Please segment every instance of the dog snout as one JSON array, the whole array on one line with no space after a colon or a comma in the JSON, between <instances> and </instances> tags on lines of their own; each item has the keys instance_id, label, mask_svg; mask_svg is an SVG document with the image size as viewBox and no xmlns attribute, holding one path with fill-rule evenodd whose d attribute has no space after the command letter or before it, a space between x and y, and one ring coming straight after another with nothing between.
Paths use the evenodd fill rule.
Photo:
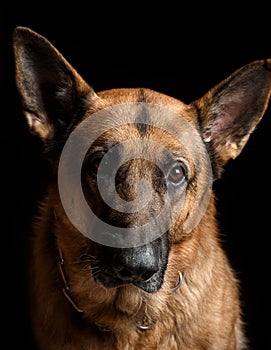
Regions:
<instances>
[{"instance_id":1,"label":"dog snout","mask_svg":"<svg viewBox=\"0 0 271 350\"><path fill-rule=\"evenodd\" d=\"M169 244L168 235L165 234L157 239L147 244L139 246L126 248L119 248L96 244L93 241L90 246L90 253L95 259L91 263L91 267L94 272L94 279L105 287L109 288L132 284L141 289L149 293L157 292L162 287L163 279L167 264L169 249Z\"/></svg>"},{"instance_id":2,"label":"dog snout","mask_svg":"<svg viewBox=\"0 0 271 350\"><path fill-rule=\"evenodd\" d=\"M114 271L115 269L116 274L120 279L124 280L131 280L131 279L139 281L145 281L152 277L159 269L159 262L157 258L150 249L145 249L145 251L132 252L127 250L118 256L115 262Z\"/></svg>"}]
</instances>

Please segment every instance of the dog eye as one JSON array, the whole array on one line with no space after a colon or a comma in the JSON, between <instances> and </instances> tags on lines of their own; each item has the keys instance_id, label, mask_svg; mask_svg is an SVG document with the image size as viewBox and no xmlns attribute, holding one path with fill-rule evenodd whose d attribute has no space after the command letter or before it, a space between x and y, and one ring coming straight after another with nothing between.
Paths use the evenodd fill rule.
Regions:
<instances>
[{"instance_id":1,"label":"dog eye","mask_svg":"<svg viewBox=\"0 0 271 350\"><path fill-rule=\"evenodd\" d=\"M186 172L184 166L180 163L178 163L173 165L168 174L167 180L175 186L180 185L185 181L186 177Z\"/></svg>"},{"instance_id":2,"label":"dog eye","mask_svg":"<svg viewBox=\"0 0 271 350\"><path fill-rule=\"evenodd\" d=\"M98 170L101 162L104 156L104 153L101 153L99 152L92 155L87 163L87 171L89 175L93 178L96 178L97 176ZM106 163L106 160L105 161Z\"/></svg>"}]
</instances>

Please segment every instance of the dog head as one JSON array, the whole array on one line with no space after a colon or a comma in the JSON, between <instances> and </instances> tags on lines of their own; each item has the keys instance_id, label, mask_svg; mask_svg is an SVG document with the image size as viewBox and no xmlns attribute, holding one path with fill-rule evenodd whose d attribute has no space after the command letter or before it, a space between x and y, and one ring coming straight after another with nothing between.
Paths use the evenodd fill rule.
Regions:
<instances>
[{"instance_id":1,"label":"dog head","mask_svg":"<svg viewBox=\"0 0 271 350\"><path fill-rule=\"evenodd\" d=\"M45 151L57 170L56 184L60 193L59 202L72 227L89 239L92 273L97 282L108 288L132 283L147 292L153 293L161 289L171 247L192 235L206 213L210 201L212 181L219 177L226 163L240 154L250 135L263 116L269 100L271 87L271 59L255 61L241 68L210 90L201 98L188 105L166 95L145 88L125 89L114 89L97 93L88 84L47 39L27 28L19 27L14 30L14 44L17 86L22 101L23 111L31 131L42 139Z\"/></svg>"}]
</instances>

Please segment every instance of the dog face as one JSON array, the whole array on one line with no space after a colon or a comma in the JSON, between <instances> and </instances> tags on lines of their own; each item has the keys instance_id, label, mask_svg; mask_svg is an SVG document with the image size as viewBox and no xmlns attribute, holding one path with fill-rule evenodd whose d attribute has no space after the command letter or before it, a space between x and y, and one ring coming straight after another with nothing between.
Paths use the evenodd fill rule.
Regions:
<instances>
[{"instance_id":1,"label":"dog face","mask_svg":"<svg viewBox=\"0 0 271 350\"><path fill-rule=\"evenodd\" d=\"M193 190L196 179L196 166L190 158L186 148L191 141L187 140L186 147L176 139L178 135L191 128L176 112L147 101L155 93L139 90L133 90L134 96L130 103L115 103L93 113L86 114L82 123L76 129L75 133L81 136L71 136L72 150L61 152L65 162L60 162L60 168L65 168L64 177L68 175L68 181L61 177L62 186L78 188L73 178L73 168L82 168L81 179L84 196L89 206L97 218L108 226L100 226L96 219L90 220L87 231L93 233L88 253L93 257L91 262L96 281L107 287L115 287L126 284L133 284L147 292L155 292L161 287L167 264L170 244L179 240L184 236L182 231L177 235L171 228L172 221L178 220L180 228L182 220L180 214L182 206L187 206L188 201L194 199ZM73 155L76 161L80 151L75 149L74 144L87 150L81 166L74 166ZM76 199L76 203L80 202L77 192L68 196ZM197 149L201 150L202 140L198 137ZM111 128L114 121L118 121L118 127ZM188 216L187 210L182 210L182 216ZM104 244L99 244L101 237L105 239ZM65 153L72 155L67 161ZM197 154L197 167L201 163ZM207 175L203 168L201 177ZM95 140L89 148L90 139ZM180 104L179 108L186 108Z\"/></svg>"},{"instance_id":2,"label":"dog face","mask_svg":"<svg viewBox=\"0 0 271 350\"><path fill-rule=\"evenodd\" d=\"M90 246L90 255L96 258L92 262L93 270L101 271L94 278L107 287L114 287L131 283L148 292L155 292L161 287L165 270L167 265L170 243L181 238L173 235L170 228L173 214L179 219L180 203L184 204L193 180L193 167L185 149L170 133L166 133L165 128L160 121L165 119L166 109L157 108L144 102L136 100L138 102L124 105L115 104L114 115L110 115L108 126L117 115L118 122L122 117L122 124L117 129L107 132L98 138L88 151L82 166L82 182L85 196L88 204L96 215L112 229L106 231L94 222L91 231L106 237L106 243L112 237L117 240L118 248L113 244L98 244L94 241ZM135 91L137 99L142 98L142 92ZM171 122L176 126L178 122L170 121L168 115L167 130ZM119 228L126 230L124 236L119 232ZM159 127L155 126L153 119L159 122ZM102 122L107 125L105 115ZM129 108L128 115L125 107ZM100 193L104 193L105 200ZM132 227L135 231L129 232ZM126 248L128 242L130 247Z\"/></svg>"},{"instance_id":3,"label":"dog face","mask_svg":"<svg viewBox=\"0 0 271 350\"><path fill-rule=\"evenodd\" d=\"M239 155L253 130L264 114L270 96L271 80L271 60L255 61L240 69L209 91L201 98L189 105L160 93L147 89L115 89L96 93L54 47L43 37L26 28L18 27L14 33L14 43L17 84L22 101L23 110L31 131L43 140L45 152L51 160L56 175L55 182L61 195L54 209L58 216L69 218L71 232L76 228L78 233L88 237L90 262L95 280L107 288L132 284L149 293L157 292L162 286L171 247L197 233L197 226L208 213L208 205L211 194L211 182L218 178L228 160Z\"/></svg>"}]
</instances>

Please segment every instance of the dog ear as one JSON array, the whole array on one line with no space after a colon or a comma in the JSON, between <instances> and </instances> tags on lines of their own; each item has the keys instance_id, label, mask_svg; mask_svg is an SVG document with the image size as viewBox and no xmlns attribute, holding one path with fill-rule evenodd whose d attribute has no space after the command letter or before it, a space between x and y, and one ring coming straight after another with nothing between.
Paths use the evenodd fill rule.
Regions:
<instances>
[{"instance_id":1,"label":"dog ear","mask_svg":"<svg viewBox=\"0 0 271 350\"><path fill-rule=\"evenodd\" d=\"M215 162L214 166L219 175L223 167L230 158L234 159L239 155L249 138L254 129L261 119L267 107L269 98L271 93L271 59L255 61L239 69L204 95L201 99L197 100L193 104L199 112L202 125L203 134L203 138L206 143L211 155Z\"/></svg>"},{"instance_id":2,"label":"dog ear","mask_svg":"<svg viewBox=\"0 0 271 350\"><path fill-rule=\"evenodd\" d=\"M17 87L22 100L23 110L32 133L39 135L44 140L51 139L58 133L67 131L68 127L84 114L91 98L96 95L90 87L47 39L28 28L22 27L16 27L13 36L13 44L15 57L16 79Z\"/></svg>"}]
</instances>

